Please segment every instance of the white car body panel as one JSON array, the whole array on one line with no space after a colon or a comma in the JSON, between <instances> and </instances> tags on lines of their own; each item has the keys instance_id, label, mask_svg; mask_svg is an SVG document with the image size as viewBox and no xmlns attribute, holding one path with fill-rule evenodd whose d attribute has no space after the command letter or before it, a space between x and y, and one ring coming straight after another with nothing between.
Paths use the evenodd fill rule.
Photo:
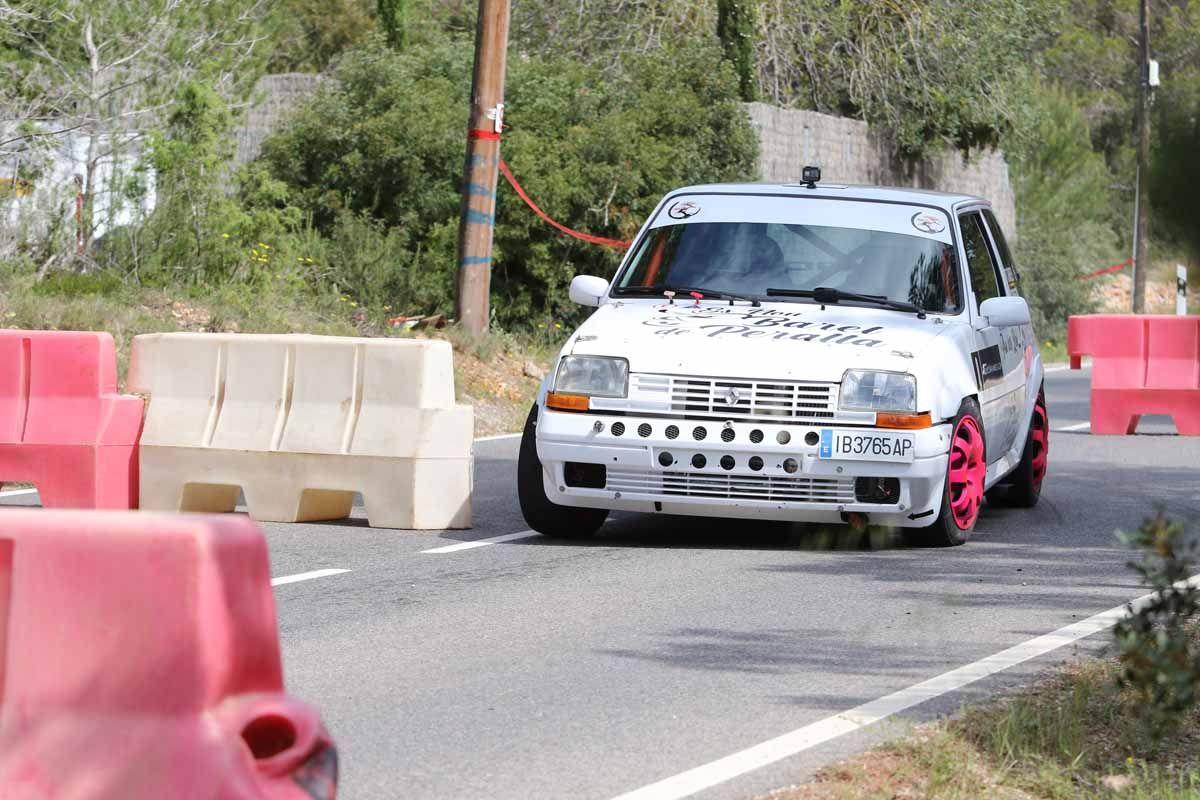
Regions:
<instances>
[{"instance_id":1,"label":"white car body panel","mask_svg":"<svg viewBox=\"0 0 1200 800\"><path fill-rule=\"evenodd\" d=\"M759 308L742 301L615 297L610 294L565 344L560 355L616 356L629 360L629 392L624 398L593 398L587 413L554 411L544 405L555 376L552 370L539 393L536 442L547 498L560 505L658 513L839 523L851 512L867 513L871 522L916 528L931 523L941 505L952 421L965 397L979 401L987 446L987 487L999 482L1019 463L1042 377L1042 364L1031 325L995 329L980 315L973 294L961 314L917 314L873 307L764 300ZM666 196L638 234L664 225L722 221L785 221L921 235L956 246L962 287L971 286L957 215L986 208L985 201L966 196L869 187L805 188L794 186L737 185L684 188ZM844 372L856 368L908 373L916 379L918 412L930 412L935 426L913 432L916 448L912 464L822 459L811 437L828 427L874 430L875 412L838 410L836 401ZM743 413L741 406L721 407L718 394L732 383L738 392L767 397L781 384L821 398L823 416L784 418ZM855 477L900 478L901 494L894 506L857 502L853 489ZM566 461L606 465L605 488L567 487L563 470ZM701 410L671 402L680 387L710 387L712 401ZM1000 292L1016 294L1015 270L1005 264ZM688 202L700 206L689 218L670 216ZM666 450L678 459L666 469L657 459ZM782 469L785 458L795 458L800 468L791 474ZM726 454L735 458L733 470L717 466ZM690 458L703 455L707 466L693 469ZM791 441L782 445L774 437L786 429ZM690 435L697 425L706 429L703 440ZM747 467L755 456L763 460L758 470ZM619 437L612 432L618 423L626 429Z\"/></svg>"}]
</instances>

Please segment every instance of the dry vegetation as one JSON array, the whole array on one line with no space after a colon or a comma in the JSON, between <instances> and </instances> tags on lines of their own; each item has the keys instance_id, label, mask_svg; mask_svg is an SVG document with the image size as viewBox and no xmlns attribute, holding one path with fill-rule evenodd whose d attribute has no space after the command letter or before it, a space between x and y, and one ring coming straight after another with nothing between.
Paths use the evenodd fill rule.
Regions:
<instances>
[{"instance_id":1,"label":"dry vegetation","mask_svg":"<svg viewBox=\"0 0 1200 800\"><path fill-rule=\"evenodd\" d=\"M1200 709L1194 709L1175 733L1156 742L1131 697L1116 687L1117 663L1112 657L1079 660L1044 675L1034 683L988 703L967 708L954 717L918 727L906 737L821 771L810 783L772 793L769 800L882 800L894 798L1062 800L1117 797L1127 800L1195 800L1200 797Z\"/></svg>"},{"instance_id":2,"label":"dry vegetation","mask_svg":"<svg viewBox=\"0 0 1200 800\"><path fill-rule=\"evenodd\" d=\"M130 339L141 333L180 331L196 332L303 333L358 336L431 337L448 339L454 347L457 400L475 406L475 436L486 436L519 431L556 347L550 338L502 334L474 337L456 328L428 331L400 332L381 319L373 319L349 302L339 300L303 305L282 302L268 288L260 294L215 292L199 301L187 290L135 289L116 282L68 279L65 284L52 281L42 290L23 279L0 277L0 328L110 331L118 348L118 375L125 375Z\"/></svg>"}]
</instances>

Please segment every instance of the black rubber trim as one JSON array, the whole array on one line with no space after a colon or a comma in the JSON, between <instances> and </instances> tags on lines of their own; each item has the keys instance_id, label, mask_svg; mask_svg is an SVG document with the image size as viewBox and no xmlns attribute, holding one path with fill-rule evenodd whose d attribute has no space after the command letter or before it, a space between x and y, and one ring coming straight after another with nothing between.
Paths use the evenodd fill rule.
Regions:
<instances>
[{"instance_id":1,"label":"black rubber trim","mask_svg":"<svg viewBox=\"0 0 1200 800\"><path fill-rule=\"evenodd\" d=\"M934 514L936 512L932 509L928 510L919 514L910 514L908 518L911 520L914 520L926 517Z\"/></svg>"}]
</instances>

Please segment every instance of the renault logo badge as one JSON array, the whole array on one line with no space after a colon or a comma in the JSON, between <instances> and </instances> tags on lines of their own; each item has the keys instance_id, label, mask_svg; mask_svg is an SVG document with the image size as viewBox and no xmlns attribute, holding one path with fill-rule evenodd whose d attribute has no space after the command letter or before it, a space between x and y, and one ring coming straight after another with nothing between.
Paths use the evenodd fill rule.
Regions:
<instances>
[{"instance_id":1,"label":"renault logo badge","mask_svg":"<svg viewBox=\"0 0 1200 800\"><path fill-rule=\"evenodd\" d=\"M724 399L726 404L727 405L732 407L737 405L742 398L740 393L736 387L730 387L726 390Z\"/></svg>"}]
</instances>

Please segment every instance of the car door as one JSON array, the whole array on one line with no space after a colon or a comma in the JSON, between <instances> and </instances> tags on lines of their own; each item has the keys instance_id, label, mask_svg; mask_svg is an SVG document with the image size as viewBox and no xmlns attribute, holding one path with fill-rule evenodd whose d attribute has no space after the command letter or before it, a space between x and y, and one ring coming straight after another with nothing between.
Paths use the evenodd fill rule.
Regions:
<instances>
[{"instance_id":1,"label":"car door","mask_svg":"<svg viewBox=\"0 0 1200 800\"><path fill-rule=\"evenodd\" d=\"M1031 411L1041 386L1042 368L1036 335L1031 323L1013 329L1008 341L1009 347L1009 358L1021 366L1025 383L1024 403L1018 410L1018 416L1021 421L1020 429L1024 429L1024 421ZM1010 296L1021 296L1019 271L1008 246L1003 232L992 210L985 207L982 213L993 247L992 252L997 259L1000 273L1003 277L1001 290ZM1020 356L1017 361L1017 350Z\"/></svg>"},{"instance_id":2,"label":"car door","mask_svg":"<svg viewBox=\"0 0 1200 800\"><path fill-rule=\"evenodd\" d=\"M1024 400L1025 377L1024 358L1025 340L1020 328L999 328L991 325L979 312L979 307L985 300L1007 294L1008 280L1001 282L999 265L981 209L976 208L960 213L958 219L972 296L972 314L975 342L972 358L975 368L986 441L986 460L990 464L1002 458L1014 445Z\"/></svg>"}]
</instances>

